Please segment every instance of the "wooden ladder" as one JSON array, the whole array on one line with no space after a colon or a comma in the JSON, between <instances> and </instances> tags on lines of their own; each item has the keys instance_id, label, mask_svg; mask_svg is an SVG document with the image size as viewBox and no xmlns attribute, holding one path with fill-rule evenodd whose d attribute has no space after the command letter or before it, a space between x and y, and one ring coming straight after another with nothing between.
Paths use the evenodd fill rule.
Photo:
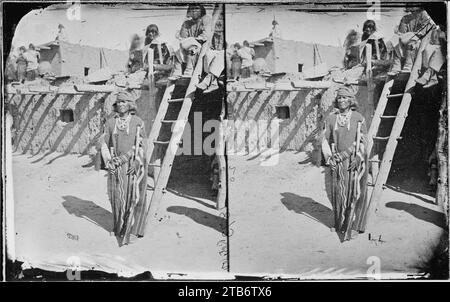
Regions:
<instances>
[{"instance_id":1,"label":"wooden ladder","mask_svg":"<svg viewBox=\"0 0 450 302\"><path fill-rule=\"evenodd\" d=\"M207 50L210 46L210 39L202 45L195 68L183 98L171 98L180 80L170 81L168 83L148 138L147 159L148 165L156 167L154 175L154 187L146 217L146 223L149 216L156 217L162 197L165 192L172 168L174 159L181 141L195 95L200 77L203 71L203 59ZM161 165L157 162L150 162L155 149L155 145L167 146ZM168 124L172 125L172 133L169 140L158 140L161 133L162 124ZM177 119L166 119L166 115L170 106L177 103L181 105ZM216 5L213 14L213 29L221 11L221 4Z\"/></svg>"},{"instance_id":2,"label":"wooden ladder","mask_svg":"<svg viewBox=\"0 0 450 302\"><path fill-rule=\"evenodd\" d=\"M368 138L367 153L370 157L369 161L372 167L372 183L369 184L369 206L367 210L367 221L369 225L373 225L373 217L371 217L377 210L390 170L395 151L405 122L412 98L412 94L422 65L422 53L424 49L428 44L430 39L431 33L429 32L422 40L419 48L409 77L403 93L395 94L391 94L391 89L394 83L394 79L390 79L385 83L368 132ZM385 111L387 103L396 98L401 98L401 102L396 115L385 115ZM381 160L378 157L378 155L371 156L372 149L375 141L388 141ZM378 131L381 123L388 120L394 120L394 122L389 136L378 136Z\"/></svg>"}]
</instances>

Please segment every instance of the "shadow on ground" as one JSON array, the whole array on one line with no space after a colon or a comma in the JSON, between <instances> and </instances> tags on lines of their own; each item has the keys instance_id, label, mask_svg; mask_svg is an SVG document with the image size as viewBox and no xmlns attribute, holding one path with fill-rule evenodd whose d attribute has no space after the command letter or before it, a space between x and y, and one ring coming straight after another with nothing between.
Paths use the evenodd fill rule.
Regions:
<instances>
[{"instance_id":1,"label":"shadow on ground","mask_svg":"<svg viewBox=\"0 0 450 302\"><path fill-rule=\"evenodd\" d=\"M186 207L182 206L171 206L167 208L168 212L186 216L194 221L199 224L206 226L215 230L221 233L226 232L227 223L225 218L217 216L195 208Z\"/></svg>"},{"instance_id":2,"label":"shadow on ground","mask_svg":"<svg viewBox=\"0 0 450 302\"><path fill-rule=\"evenodd\" d=\"M295 212L306 216L312 219L321 223L329 228L333 227L333 219L334 221L333 211L329 208L319 203L308 197L300 196L289 192L285 192L286 193L281 193L282 197L281 201L286 208Z\"/></svg>"},{"instance_id":3,"label":"shadow on ground","mask_svg":"<svg viewBox=\"0 0 450 302\"><path fill-rule=\"evenodd\" d=\"M109 232L113 232L113 220L112 213L105 209L99 206L93 202L88 200L84 200L74 196L63 196L64 202L63 200L62 204L69 214L74 215L80 218L83 218L101 227Z\"/></svg>"},{"instance_id":4,"label":"shadow on ground","mask_svg":"<svg viewBox=\"0 0 450 302\"><path fill-rule=\"evenodd\" d=\"M431 223L439 227L444 229L446 228L445 223L445 216L443 213L435 211L419 205L408 203L398 201L386 202L386 207L406 212L418 219Z\"/></svg>"}]
</instances>

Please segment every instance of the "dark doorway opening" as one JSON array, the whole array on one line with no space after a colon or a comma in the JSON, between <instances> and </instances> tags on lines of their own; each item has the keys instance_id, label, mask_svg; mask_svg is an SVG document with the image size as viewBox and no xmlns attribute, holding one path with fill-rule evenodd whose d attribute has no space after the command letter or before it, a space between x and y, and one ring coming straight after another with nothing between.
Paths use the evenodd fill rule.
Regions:
<instances>
[{"instance_id":1,"label":"dark doorway opening","mask_svg":"<svg viewBox=\"0 0 450 302\"><path fill-rule=\"evenodd\" d=\"M414 193L424 194L434 198L436 194L436 188L430 185L431 163L437 140L439 117L439 110L441 105L444 83L425 89L418 85L414 88L414 93L408 113L394 157L389 177L387 184L401 188L404 190ZM391 107L400 105L401 98L395 102L389 104Z\"/></svg>"}]
</instances>

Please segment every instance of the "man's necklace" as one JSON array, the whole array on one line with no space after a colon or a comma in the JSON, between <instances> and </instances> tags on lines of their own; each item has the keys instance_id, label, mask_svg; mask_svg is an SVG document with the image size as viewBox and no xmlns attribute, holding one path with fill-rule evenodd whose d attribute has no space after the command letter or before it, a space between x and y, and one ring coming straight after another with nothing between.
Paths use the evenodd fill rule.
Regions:
<instances>
[{"instance_id":1,"label":"man's necklace","mask_svg":"<svg viewBox=\"0 0 450 302\"><path fill-rule=\"evenodd\" d=\"M127 129L129 124L130 118L132 116L128 115L125 117L119 117L117 120L117 128L122 131L128 130Z\"/></svg>"},{"instance_id":2,"label":"man's necklace","mask_svg":"<svg viewBox=\"0 0 450 302\"><path fill-rule=\"evenodd\" d=\"M337 119L337 124L341 127L349 126L349 124L351 116L351 110L344 114L339 113Z\"/></svg>"}]
</instances>

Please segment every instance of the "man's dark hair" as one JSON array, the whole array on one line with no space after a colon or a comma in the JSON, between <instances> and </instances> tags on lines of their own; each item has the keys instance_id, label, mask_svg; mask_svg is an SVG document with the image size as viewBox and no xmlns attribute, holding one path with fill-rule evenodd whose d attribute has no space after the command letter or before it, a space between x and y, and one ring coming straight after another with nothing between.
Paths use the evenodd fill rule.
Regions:
<instances>
[{"instance_id":1,"label":"man's dark hair","mask_svg":"<svg viewBox=\"0 0 450 302\"><path fill-rule=\"evenodd\" d=\"M156 29L157 32L159 36L159 34L160 34L158 26L155 24L151 24L146 28L145 35L145 36L149 36L148 35L152 29Z\"/></svg>"},{"instance_id":2,"label":"man's dark hair","mask_svg":"<svg viewBox=\"0 0 450 302\"><path fill-rule=\"evenodd\" d=\"M250 46L248 41L246 40L244 40L243 43L244 46L249 47Z\"/></svg>"},{"instance_id":3,"label":"man's dark hair","mask_svg":"<svg viewBox=\"0 0 450 302\"><path fill-rule=\"evenodd\" d=\"M188 6L187 13L188 15L189 13L189 12L195 8L200 8L201 12L201 17L205 16L206 15L206 11L205 7L201 4L191 4Z\"/></svg>"},{"instance_id":4,"label":"man's dark hair","mask_svg":"<svg viewBox=\"0 0 450 302\"><path fill-rule=\"evenodd\" d=\"M363 30L367 27L369 27L373 29L375 32L376 30L376 25L375 21L371 20L366 20L363 25Z\"/></svg>"}]
</instances>

